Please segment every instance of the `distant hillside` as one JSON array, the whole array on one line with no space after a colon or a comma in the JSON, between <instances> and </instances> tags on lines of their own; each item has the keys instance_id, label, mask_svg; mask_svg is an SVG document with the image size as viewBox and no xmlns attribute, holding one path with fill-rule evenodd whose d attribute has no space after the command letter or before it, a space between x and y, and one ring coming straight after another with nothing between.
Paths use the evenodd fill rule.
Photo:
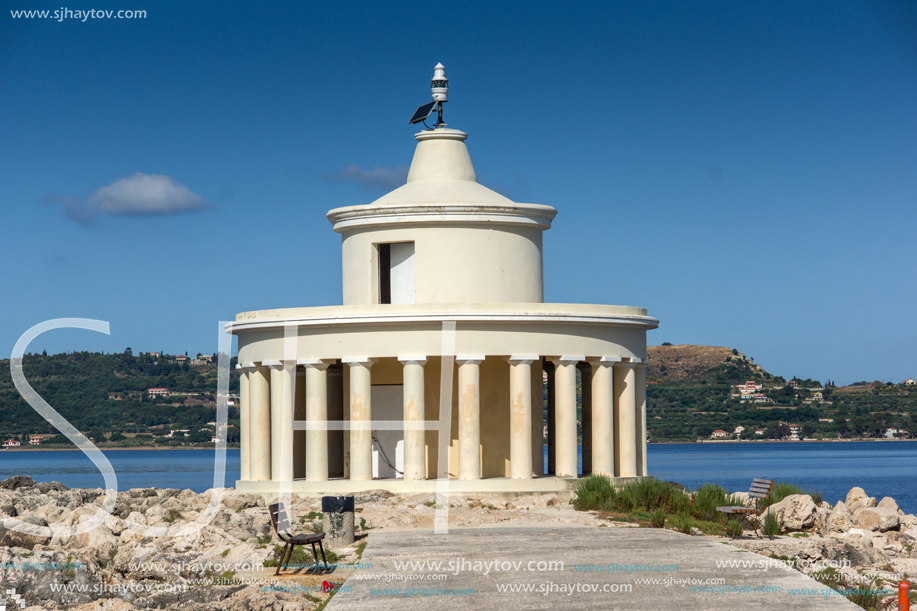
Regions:
<instances>
[{"instance_id":1,"label":"distant hillside","mask_svg":"<svg viewBox=\"0 0 917 611\"><path fill-rule=\"evenodd\" d=\"M708 370L727 363L744 368L746 366L753 372L759 373L766 378L770 377L763 368L753 363L752 359L734 349L723 347L692 345L669 345L667 346L649 346L647 350L650 361L647 373L649 377L670 382L695 381L701 379Z\"/></svg>"},{"instance_id":2,"label":"distant hillside","mask_svg":"<svg viewBox=\"0 0 917 611\"><path fill-rule=\"evenodd\" d=\"M56 355L26 354L23 360L24 374L37 393L79 430L97 440L115 432L129 436L137 434L165 434L172 429L188 430L190 441L210 440L213 433L207 424L216 418L217 365L196 361L196 366L181 362L177 356L143 354L135 356L129 350L124 353L108 354L77 352ZM0 360L0 439L14 438L28 440L30 435L54 435L58 432L25 401L13 384L9 360ZM151 398L146 390L158 387L168 389L172 396ZM230 393L238 393L238 370L230 369ZM238 407L229 409L230 424L238 424ZM181 443L184 439L165 440Z\"/></svg>"}]
</instances>

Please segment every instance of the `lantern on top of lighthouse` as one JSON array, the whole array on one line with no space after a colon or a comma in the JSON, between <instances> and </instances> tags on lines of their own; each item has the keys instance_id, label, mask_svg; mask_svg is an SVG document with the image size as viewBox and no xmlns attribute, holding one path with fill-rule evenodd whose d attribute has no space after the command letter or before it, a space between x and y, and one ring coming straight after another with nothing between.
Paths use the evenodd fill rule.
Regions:
<instances>
[{"instance_id":1,"label":"lantern on top of lighthouse","mask_svg":"<svg viewBox=\"0 0 917 611\"><path fill-rule=\"evenodd\" d=\"M433 99L440 102L445 102L448 98L448 80L445 75L444 66L439 62L434 69L434 75L432 79L432 84L431 89Z\"/></svg>"}]
</instances>

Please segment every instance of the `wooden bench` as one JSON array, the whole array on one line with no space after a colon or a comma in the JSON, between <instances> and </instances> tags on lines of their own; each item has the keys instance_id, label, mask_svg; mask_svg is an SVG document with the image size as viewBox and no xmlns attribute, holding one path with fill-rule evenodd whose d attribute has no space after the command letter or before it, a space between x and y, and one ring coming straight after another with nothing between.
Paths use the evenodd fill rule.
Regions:
<instances>
[{"instance_id":1,"label":"wooden bench","mask_svg":"<svg viewBox=\"0 0 917 611\"><path fill-rule=\"evenodd\" d=\"M740 524L746 522L754 528L756 536L760 536L758 533L759 528L763 530L763 526L758 516L759 500L767 498L773 489L775 482L771 480L759 479L753 479L748 495L754 499L754 507L737 506L717 507L716 510L722 513L740 516ZM736 539L736 533L733 533L732 539Z\"/></svg>"},{"instance_id":2,"label":"wooden bench","mask_svg":"<svg viewBox=\"0 0 917 611\"><path fill-rule=\"evenodd\" d=\"M317 573L318 573L318 555L314 544L318 543L321 554L323 567L322 572L327 571L328 567L322 544L325 533L293 535L291 531L291 524L288 511L285 503L279 502L268 506L273 530L285 544L274 576L279 575L282 567L290 562L296 545L311 545Z\"/></svg>"}]
</instances>

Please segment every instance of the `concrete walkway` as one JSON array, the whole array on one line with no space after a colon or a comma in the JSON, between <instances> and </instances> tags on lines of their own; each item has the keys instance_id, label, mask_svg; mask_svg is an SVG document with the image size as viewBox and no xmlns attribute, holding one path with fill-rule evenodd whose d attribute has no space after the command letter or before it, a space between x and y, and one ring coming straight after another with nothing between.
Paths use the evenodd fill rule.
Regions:
<instances>
[{"instance_id":1,"label":"concrete walkway","mask_svg":"<svg viewBox=\"0 0 917 611\"><path fill-rule=\"evenodd\" d=\"M444 609L559 610L730 610L740 609L823 610L859 610L858 606L835 594L824 597L825 586L789 568L760 568L768 559L711 537L693 537L666 530L639 528L604 528L558 525L540 528L488 528L453 530L446 536L418 530L370 534L362 562L373 564L371 569L356 570L345 582L352 589L340 591L326 608L330 611L357 609L429 610L432 605ZM718 567L716 562L747 561L747 566ZM606 570L576 570L583 565L602 565ZM796 589L811 590L806 594L789 592ZM550 567L550 561L564 563ZM667 571L653 569L671 566ZM691 591L700 587L710 591Z\"/></svg>"}]
</instances>

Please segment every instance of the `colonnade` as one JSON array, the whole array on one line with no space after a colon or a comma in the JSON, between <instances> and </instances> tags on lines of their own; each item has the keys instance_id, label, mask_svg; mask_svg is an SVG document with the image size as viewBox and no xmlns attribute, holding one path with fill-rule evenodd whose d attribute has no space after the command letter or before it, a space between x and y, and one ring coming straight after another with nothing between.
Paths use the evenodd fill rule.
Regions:
<instances>
[{"instance_id":1,"label":"colonnade","mask_svg":"<svg viewBox=\"0 0 917 611\"><path fill-rule=\"evenodd\" d=\"M307 359L240 364L241 479L248 481L286 481L299 478L312 482L327 481L332 473L329 463L330 453L349 463L350 480L372 480L372 368L375 358L343 358L343 366L349 368L349 397L333 396L329 402L329 368L337 359ZM548 357L544 365L549 377L549 473L561 478L578 477L577 450L576 375L578 367L582 373L582 408L583 472L624 477L647 475L645 362L635 358L570 356ZM481 363L487 358L509 361L509 450L511 479L525 480L542 474L534 472L533 450L539 451L542 431L532 427L542 409L541 395L532 396L542 386L532 377L533 363L543 360L540 355L512 355L508 357L457 354L458 438L458 479L481 480ZM424 381L425 356L405 356L397 358L403 367L404 475L405 480L423 480L426 475ZM342 435L349 439L348 458L343 458L344 448L330 438L331 430L294 430L294 419L315 422L350 420Z\"/></svg>"}]
</instances>

